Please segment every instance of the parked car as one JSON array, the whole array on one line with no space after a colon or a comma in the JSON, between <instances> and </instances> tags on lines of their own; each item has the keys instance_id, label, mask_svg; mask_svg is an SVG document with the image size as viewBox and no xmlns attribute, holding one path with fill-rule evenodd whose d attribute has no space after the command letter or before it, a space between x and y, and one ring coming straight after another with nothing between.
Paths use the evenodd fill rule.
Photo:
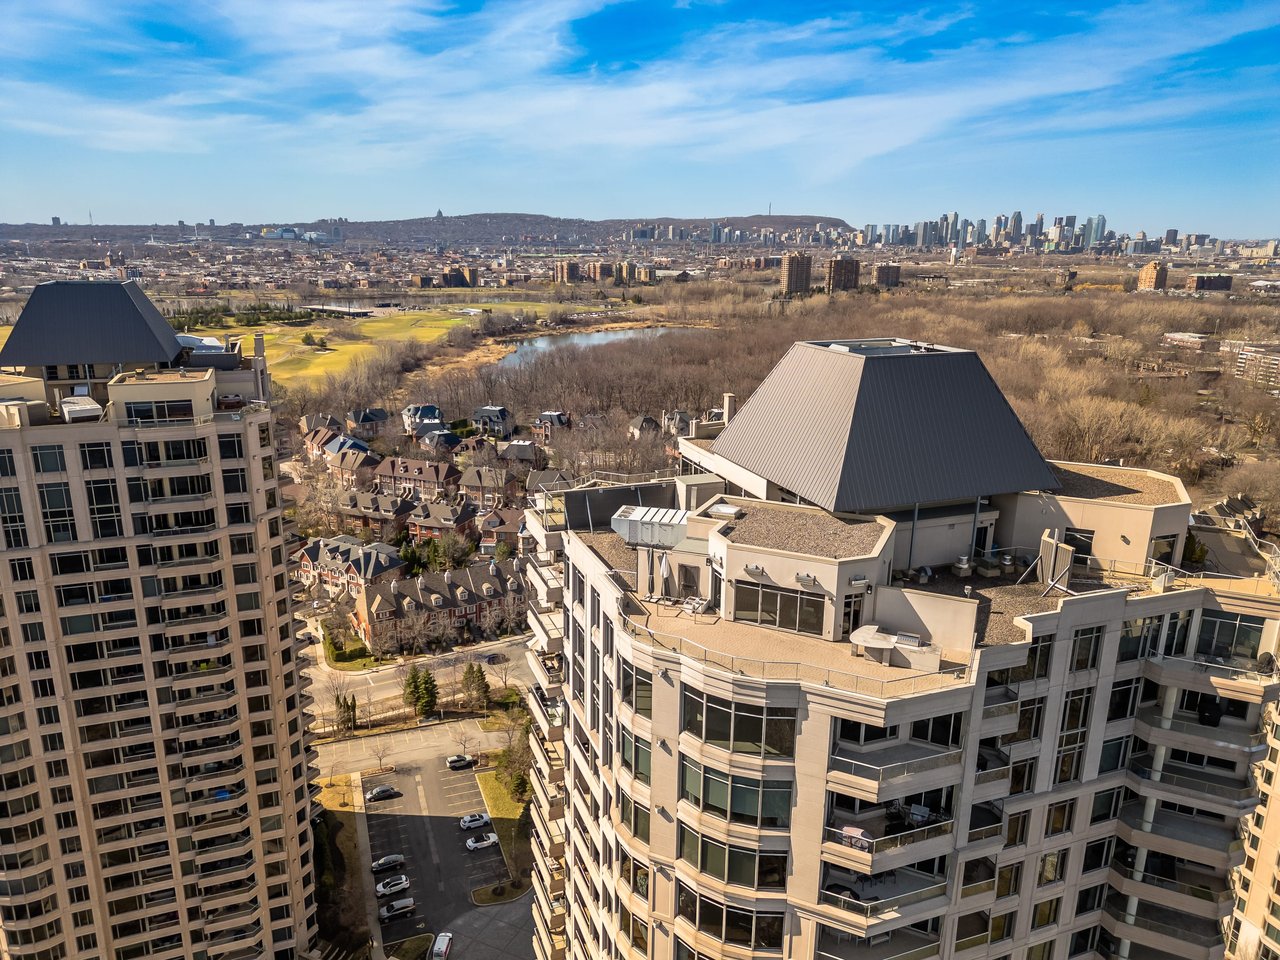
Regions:
<instances>
[{"instance_id":1,"label":"parked car","mask_svg":"<svg viewBox=\"0 0 1280 960\"><path fill-rule=\"evenodd\" d=\"M365 802L373 802L388 799L399 796L399 793L393 786L383 784L365 792Z\"/></svg>"},{"instance_id":2,"label":"parked car","mask_svg":"<svg viewBox=\"0 0 1280 960\"><path fill-rule=\"evenodd\" d=\"M437 936L434 942L431 954L431 960L447 960L450 952L453 938L453 934L449 932L443 932Z\"/></svg>"},{"instance_id":3,"label":"parked car","mask_svg":"<svg viewBox=\"0 0 1280 960\"><path fill-rule=\"evenodd\" d=\"M376 885L375 891L378 897L386 896L402 892L408 889L410 883L409 878L405 875L401 874L389 878Z\"/></svg>"},{"instance_id":4,"label":"parked car","mask_svg":"<svg viewBox=\"0 0 1280 960\"><path fill-rule=\"evenodd\" d=\"M467 769L475 765L476 759L474 755L458 754L447 758L446 763L449 769L454 770L460 770Z\"/></svg>"},{"instance_id":5,"label":"parked car","mask_svg":"<svg viewBox=\"0 0 1280 960\"><path fill-rule=\"evenodd\" d=\"M499 844L499 839L496 833L489 832L475 837L469 838L466 842L467 849L473 851L484 849Z\"/></svg>"},{"instance_id":6,"label":"parked car","mask_svg":"<svg viewBox=\"0 0 1280 960\"><path fill-rule=\"evenodd\" d=\"M373 873L378 873L399 868L404 866L406 859L403 855L397 854L390 854L373 861L371 869Z\"/></svg>"},{"instance_id":7,"label":"parked car","mask_svg":"<svg viewBox=\"0 0 1280 960\"><path fill-rule=\"evenodd\" d=\"M464 830L470 830L490 825L491 821L489 815L485 813L474 813L463 816L460 821L460 827Z\"/></svg>"},{"instance_id":8,"label":"parked car","mask_svg":"<svg viewBox=\"0 0 1280 960\"><path fill-rule=\"evenodd\" d=\"M416 908L415 900L411 898L404 898L392 902L381 908L378 913L379 921L384 923L396 918L409 915L415 912Z\"/></svg>"}]
</instances>

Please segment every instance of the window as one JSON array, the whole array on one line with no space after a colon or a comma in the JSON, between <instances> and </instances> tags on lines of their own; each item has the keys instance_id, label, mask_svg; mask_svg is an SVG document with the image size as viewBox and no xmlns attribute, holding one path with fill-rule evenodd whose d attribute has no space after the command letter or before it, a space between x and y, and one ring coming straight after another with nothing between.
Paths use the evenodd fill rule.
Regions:
<instances>
[{"instance_id":1,"label":"window","mask_svg":"<svg viewBox=\"0 0 1280 960\"><path fill-rule=\"evenodd\" d=\"M33 445L31 451L34 466L36 473L59 472L66 472L66 465L64 451L62 445Z\"/></svg>"},{"instance_id":2,"label":"window","mask_svg":"<svg viewBox=\"0 0 1280 960\"><path fill-rule=\"evenodd\" d=\"M1018 846L1026 843L1028 833L1029 811L1022 811L1015 813L1011 813L1008 817L1006 827L1006 847Z\"/></svg>"},{"instance_id":3,"label":"window","mask_svg":"<svg viewBox=\"0 0 1280 960\"><path fill-rule=\"evenodd\" d=\"M1082 778L1086 732L1081 730L1065 733L1060 736L1054 771L1054 785L1080 780Z\"/></svg>"},{"instance_id":4,"label":"window","mask_svg":"<svg viewBox=\"0 0 1280 960\"><path fill-rule=\"evenodd\" d=\"M6 547L10 549L21 549L29 546L20 494L18 488L2 488L0 492L0 528L3 532Z\"/></svg>"},{"instance_id":5,"label":"window","mask_svg":"<svg viewBox=\"0 0 1280 960\"><path fill-rule=\"evenodd\" d=\"M1053 960L1055 944L1055 941L1051 940L1028 947L1024 960ZM1038 925L1033 921L1032 928L1035 929Z\"/></svg>"},{"instance_id":6,"label":"window","mask_svg":"<svg viewBox=\"0 0 1280 960\"><path fill-rule=\"evenodd\" d=\"M1011 764L1010 775L1010 786L1009 795L1014 795L1034 790L1034 786L1037 758L1031 757Z\"/></svg>"},{"instance_id":7,"label":"window","mask_svg":"<svg viewBox=\"0 0 1280 960\"><path fill-rule=\"evenodd\" d=\"M16 591L15 600L18 614L36 614L40 612L40 604L38 591L32 590Z\"/></svg>"},{"instance_id":8,"label":"window","mask_svg":"<svg viewBox=\"0 0 1280 960\"><path fill-rule=\"evenodd\" d=\"M705 812L720 818L762 827L786 827L790 822L792 784L788 781L761 780L739 775L731 776L681 755L681 798Z\"/></svg>"},{"instance_id":9,"label":"window","mask_svg":"<svg viewBox=\"0 0 1280 960\"><path fill-rule=\"evenodd\" d=\"M1121 635L1118 651L1117 660L1123 662L1149 658L1157 651L1163 617L1154 616L1125 622Z\"/></svg>"},{"instance_id":10,"label":"window","mask_svg":"<svg viewBox=\"0 0 1280 960\"><path fill-rule=\"evenodd\" d=\"M1111 860L1115 841L1114 837L1105 837L1090 842L1085 846L1081 873L1087 873L1107 866Z\"/></svg>"},{"instance_id":11,"label":"window","mask_svg":"<svg viewBox=\"0 0 1280 960\"><path fill-rule=\"evenodd\" d=\"M126 402L125 407L126 417L130 423L175 422L189 421L194 417L192 401L188 400L173 399L156 401Z\"/></svg>"},{"instance_id":12,"label":"window","mask_svg":"<svg viewBox=\"0 0 1280 960\"><path fill-rule=\"evenodd\" d=\"M619 818L623 826L638 840L645 843L649 843L650 831L650 812L648 808L640 804L635 803L628 794L619 787L617 791Z\"/></svg>"},{"instance_id":13,"label":"window","mask_svg":"<svg viewBox=\"0 0 1280 960\"><path fill-rule=\"evenodd\" d=\"M619 726L619 754L622 766L633 774L635 779L646 784L650 782L651 770L651 746L649 741L632 735L630 731Z\"/></svg>"},{"instance_id":14,"label":"window","mask_svg":"<svg viewBox=\"0 0 1280 960\"><path fill-rule=\"evenodd\" d=\"M1142 681L1139 677L1128 680L1115 682L1112 686L1108 702L1107 722L1130 718L1135 715L1139 700Z\"/></svg>"},{"instance_id":15,"label":"window","mask_svg":"<svg viewBox=\"0 0 1280 960\"><path fill-rule=\"evenodd\" d=\"M747 581L734 581L734 620L814 635L822 635L825 610L825 597L821 595L760 585Z\"/></svg>"},{"instance_id":16,"label":"window","mask_svg":"<svg viewBox=\"0 0 1280 960\"><path fill-rule=\"evenodd\" d=\"M915 721L912 725L911 739L941 746L958 746L962 741L963 714L955 713Z\"/></svg>"},{"instance_id":17,"label":"window","mask_svg":"<svg viewBox=\"0 0 1280 960\"><path fill-rule=\"evenodd\" d=\"M69 485L66 481L37 485L46 538L51 543L76 541L77 535Z\"/></svg>"},{"instance_id":18,"label":"window","mask_svg":"<svg viewBox=\"0 0 1280 960\"><path fill-rule=\"evenodd\" d=\"M990 942L999 942L1010 939L1014 936L1017 916L1016 910L1004 914L992 917L990 925Z\"/></svg>"},{"instance_id":19,"label":"window","mask_svg":"<svg viewBox=\"0 0 1280 960\"><path fill-rule=\"evenodd\" d=\"M240 434L218 434L218 440L219 454L222 459L244 459L242 438Z\"/></svg>"},{"instance_id":20,"label":"window","mask_svg":"<svg viewBox=\"0 0 1280 960\"><path fill-rule=\"evenodd\" d=\"M95 539L103 539L122 536L124 532L117 489L113 479L87 480L85 485L89 506L90 519Z\"/></svg>"},{"instance_id":21,"label":"window","mask_svg":"<svg viewBox=\"0 0 1280 960\"><path fill-rule=\"evenodd\" d=\"M648 671L633 666L630 662L620 658L618 670L620 700L633 709L637 715L647 718L652 718L652 674Z\"/></svg>"},{"instance_id":22,"label":"window","mask_svg":"<svg viewBox=\"0 0 1280 960\"><path fill-rule=\"evenodd\" d=\"M1090 821L1091 825L1106 821L1117 817L1124 798L1124 789L1118 787L1096 793L1093 798Z\"/></svg>"},{"instance_id":23,"label":"window","mask_svg":"<svg viewBox=\"0 0 1280 960\"><path fill-rule=\"evenodd\" d=\"M241 468L235 469L224 469L222 472L224 492L229 494L234 493L244 493L248 492L247 478L245 470Z\"/></svg>"},{"instance_id":24,"label":"window","mask_svg":"<svg viewBox=\"0 0 1280 960\"><path fill-rule=\"evenodd\" d=\"M81 443L79 447L82 466L84 470L109 468L113 467L113 456L111 442L93 442L91 443Z\"/></svg>"},{"instance_id":25,"label":"window","mask_svg":"<svg viewBox=\"0 0 1280 960\"><path fill-rule=\"evenodd\" d=\"M1076 799L1071 799L1051 804L1048 809L1046 823L1045 837L1050 837L1068 832L1072 830L1076 806Z\"/></svg>"},{"instance_id":26,"label":"window","mask_svg":"<svg viewBox=\"0 0 1280 960\"><path fill-rule=\"evenodd\" d=\"M1019 861L999 868L997 873L996 898L1014 895L1020 892L1022 869L1022 863Z\"/></svg>"},{"instance_id":27,"label":"window","mask_svg":"<svg viewBox=\"0 0 1280 960\"><path fill-rule=\"evenodd\" d=\"M1101 909L1106 898L1107 884L1103 883L1080 890L1078 894L1077 899L1075 915L1080 916Z\"/></svg>"},{"instance_id":28,"label":"window","mask_svg":"<svg viewBox=\"0 0 1280 960\"><path fill-rule=\"evenodd\" d=\"M1019 742L1036 738L1041 735L1045 700L1042 696L1034 699L1020 701L1018 711L1018 726L1016 731L1003 737L1005 743Z\"/></svg>"},{"instance_id":29,"label":"window","mask_svg":"<svg viewBox=\"0 0 1280 960\"><path fill-rule=\"evenodd\" d=\"M0 449L0 477L12 477L16 475L15 462L12 449Z\"/></svg>"},{"instance_id":30,"label":"window","mask_svg":"<svg viewBox=\"0 0 1280 960\"><path fill-rule=\"evenodd\" d=\"M1192 615L1191 611L1180 611L1170 615L1165 630L1163 649L1163 655L1167 657L1186 657Z\"/></svg>"},{"instance_id":31,"label":"window","mask_svg":"<svg viewBox=\"0 0 1280 960\"><path fill-rule=\"evenodd\" d=\"M35 574L33 562L31 558L14 558L9 561L11 576L14 581L29 581L35 579Z\"/></svg>"},{"instance_id":32,"label":"window","mask_svg":"<svg viewBox=\"0 0 1280 960\"><path fill-rule=\"evenodd\" d=\"M1222 659L1237 657L1251 660L1256 659L1265 619L1260 617L1206 609L1202 612L1196 650L1197 655Z\"/></svg>"},{"instance_id":33,"label":"window","mask_svg":"<svg viewBox=\"0 0 1280 960\"><path fill-rule=\"evenodd\" d=\"M784 913L760 913L727 906L716 900L699 894L682 882L677 881L677 914L702 932L716 939L758 950L781 950Z\"/></svg>"},{"instance_id":34,"label":"window","mask_svg":"<svg viewBox=\"0 0 1280 960\"><path fill-rule=\"evenodd\" d=\"M1097 667L1099 652L1105 629L1102 625L1077 630L1074 635L1072 658L1070 669L1075 670L1093 669Z\"/></svg>"},{"instance_id":35,"label":"window","mask_svg":"<svg viewBox=\"0 0 1280 960\"><path fill-rule=\"evenodd\" d=\"M1042 679L1048 676L1054 636L1050 635L1041 635L1032 639L1029 648L1026 664L1010 671L1009 678L1010 682L1016 683Z\"/></svg>"},{"instance_id":36,"label":"window","mask_svg":"<svg viewBox=\"0 0 1280 960\"><path fill-rule=\"evenodd\" d=\"M619 868L618 872L621 879L629 885L635 893L647 901L649 893L650 871L649 866L631 856L624 846L619 845L617 849Z\"/></svg>"},{"instance_id":37,"label":"window","mask_svg":"<svg viewBox=\"0 0 1280 960\"><path fill-rule=\"evenodd\" d=\"M1061 898L1056 898L1033 905L1031 929L1035 930L1058 922L1061 903Z\"/></svg>"},{"instance_id":38,"label":"window","mask_svg":"<svg viewBox=\"0 0 1280 960\"><path fill-rule=\"evenodd\" d=\"M1067 848L1058 851L1048 852L1041 856L1037 876L1037 886L1044 886L1064 880L1068 854Z\"/></svg>"},{"instance_id":39,"label":"window","mask_svg":"<svg viewBox=\"0 0 1280 960\"><path fill-rule=\"evenodd\" d=\"M1092 699L1092 687L1083 687L1067 692L1061 726L1062 732L1082 730L1087 729Z\"/></svg>"},{"instance_id":40,"label":"window","mask_svg":"<svg viewBox=\"0 0 1280 960\"><path fill-rule=\"evenodd\" d=\"M683 713L682 729L709 744L723 749L759 756L792 756L794 752L796 709L736 703L704 693L686 685L682 690Z\"/></svg>"},{"instance_id":41,"label":"window","mask_svg":"<svg viewBox=\"0 0 1280 960\"><path fill-rule=\"evenodd\" d=\"M1103 741L1100 757L1099 774L1120 769L1127 764L1130 750L1131 737L1126 736Z\"/></svg>"},{"instance_id":42,"label":"window","mask_svg":"<svg viewBox=\"0 0 1280 960\"><path fill-rule=\"evenodd\" d=\"M760 889L785 889L788 856L786 852L770 852L726 844L713 838L704 836L680 823L678 845L679 857L701 871L725 883Z\"/></svg>"}]
</instances>

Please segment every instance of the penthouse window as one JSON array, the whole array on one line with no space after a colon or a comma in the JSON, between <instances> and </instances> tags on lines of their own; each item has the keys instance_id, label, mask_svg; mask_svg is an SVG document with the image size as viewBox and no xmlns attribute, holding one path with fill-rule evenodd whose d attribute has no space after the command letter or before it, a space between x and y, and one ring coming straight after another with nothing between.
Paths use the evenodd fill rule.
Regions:
<instances>
[{"instance_id":1,"label":"penthouse window","mask_svg":"<svg viewBox=\"0 0 1280 960\"><path fill-rule=\"evenodd\" d=\"M821 635L823 631L825 600L823 595L760 585L747 581L734 581L734 619L739 622L756 623L765 626L813 635Z\"/></svg>"},{"instance_id":2,"label":"penthouse window","mask_svg":"<svg viewBox=\"0 0 1280 960\"><path fill-rule=\"evenodd\" d=\"M1256 659L1265 621L1260 617L1205 609L1202 614L1196 649L1199 656L1223 659L1230 658Z\"/></svg>"},{"instance_id":3,"label":"penthouse window","mask_svg":"<svg viewBox=\"0 0 1280 960\"><path fill-rule=\"evenodd\" d=\"M794 752L796 713L795 708L767 707L732 702L684 685L682 730L713 746L726 750L760 756L792 756Z\"/></svg>"},{"instance_id":4,"label":"penthouse window","mask_svg":"<svg viewBox=\"0 0 1280 960\"><path fill-rule=\"evenodd\" d=\"M62 445L35 445L31 449L34 468L37 473L58 472L66 472L66 465L64 451Z\"/></svg>"},{"instance_id":5,"label":"penthouse window","mask_svg":"<svg viewBox=\"0 0 1280 960\"><path fill-rule=\"evenodd\" d=\"M194 417L192 401L188 400L163 400L152 402L129 402L125 403L127 419L131 422L188 422Z\"/></svg>"}]
</instances>

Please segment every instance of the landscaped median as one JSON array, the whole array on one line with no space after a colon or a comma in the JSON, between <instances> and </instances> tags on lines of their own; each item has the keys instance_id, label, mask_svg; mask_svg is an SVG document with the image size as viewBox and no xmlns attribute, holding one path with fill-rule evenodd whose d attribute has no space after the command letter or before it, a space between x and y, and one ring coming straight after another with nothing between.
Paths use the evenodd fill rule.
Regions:
<instances>
[{"instance_id":1,"label":"landscaped median","mask_svg":"<svg viewBox=\"0 0 1280 960\"><path fill-rule=\"evenodd\" d=\"M425 960L429 957L431 948L435 938L433 934L425 934L384 946L384 952L389 960Z\"/></svg>"},{"instance_id":2,"label":"landscaped median","mask_svg":"<svg viewBox=\"0 0 1280 960\"><path fill-rule=\"evenodd\" d=\"M532 867L532 854L528 819L524 815L528 804L512 798L507 788L500 780L497 770L487 770L477 774L477 781L492 823L492 831L498 835L503 855L511 880L507 883L496 886L487 885L473 889L471 893L472 900L478 905L485 905L508 902L522 896L529 888L527 871ZM493 892L500 887L502 893Z\"/></svg>"}]
</instances>

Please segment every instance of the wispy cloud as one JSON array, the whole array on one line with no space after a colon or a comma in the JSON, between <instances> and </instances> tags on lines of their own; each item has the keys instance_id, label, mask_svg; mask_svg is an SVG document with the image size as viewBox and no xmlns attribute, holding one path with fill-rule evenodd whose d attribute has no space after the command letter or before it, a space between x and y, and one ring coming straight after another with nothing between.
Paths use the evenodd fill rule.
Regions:
<instances>
[{"instance_id":1,"label":"wispy cloud","mask_svg":"<svg viewBox=\"0 0 1280 960\"><path fill-rule=\"evenodd\" d=\"M999 127L1001 113L1017 121L1000 132L1006 144L1022 137L1046 137L1133 123L1172 124L1226 101L1225 86L1196 90L1203 77L1176 77L1180 60L1280 23L1280 3L1230 4L1174 0L1117 5L1092 14L1056 17L1052 31L1025 25L1015 12L976 5L880 17L841 9L804 16L804 4L787 7L785 20L737 17L732 2L677 4L684 27L661 54L626 72L588 68L613 59L612 44L584 42L576 26L612 6L604 0L498 0L460 7L445 0L219 0L180 8L141 0L104 4L75 0L17 1L0 36L0 55L11 65L0 85L0 124L12 139L60 140L76 149L122 153L153 163L157 155L218 155L232 145L250 143L262 163L316 171L379 171L406 182L425 172L509 169L562 178L564 167L668 170L671 162L775 169L813 184L831 184L879 157ZM1148 89L1145 107L1132 93Z\"/></svg>"}]
</instances>

